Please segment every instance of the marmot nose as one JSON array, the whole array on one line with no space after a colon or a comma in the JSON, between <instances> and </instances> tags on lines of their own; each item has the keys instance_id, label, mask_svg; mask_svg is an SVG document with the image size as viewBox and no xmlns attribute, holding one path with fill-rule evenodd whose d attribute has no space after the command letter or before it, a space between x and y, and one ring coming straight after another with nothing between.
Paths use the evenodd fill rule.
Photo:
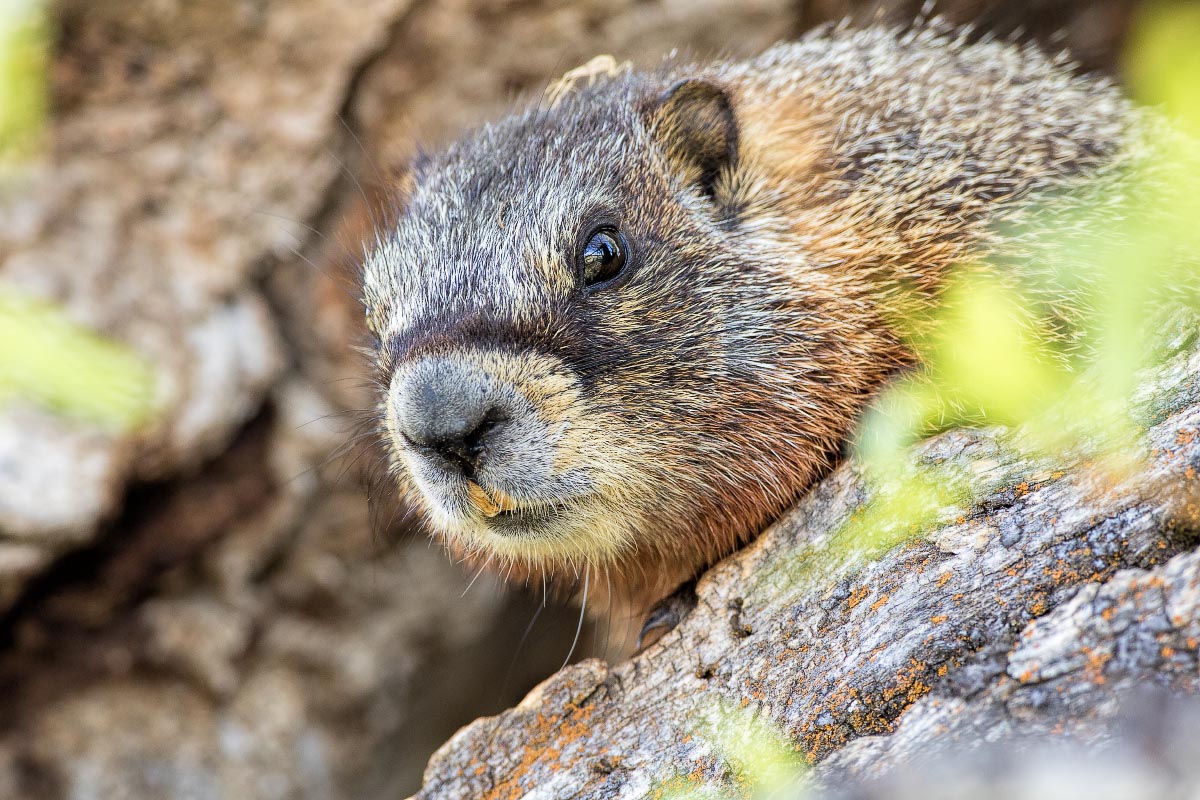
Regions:
<instances>
[{"instance_id":1,"label":"marmot nose","mask_svg":"<svg viewBox=\"0 0 1200 800\"><path fill-rule=\"evenodd\" d=\"M491 435L503 420L492 382L487 374L472 366L439 359L420 363L402 380L396 390L395 405L397 427L410 444L426 454L435 454L471 478Z\"/></svg>"}]
</instances>

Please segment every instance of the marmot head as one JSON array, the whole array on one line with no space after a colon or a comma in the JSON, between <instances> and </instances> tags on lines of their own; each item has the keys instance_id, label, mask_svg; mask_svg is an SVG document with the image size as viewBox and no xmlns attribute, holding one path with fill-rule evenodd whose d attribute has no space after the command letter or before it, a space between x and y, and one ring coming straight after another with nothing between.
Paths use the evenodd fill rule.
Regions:
<instances>
[{"instance_id":1,"label":"marmot head","mask_svg":"<svg viewBox=\"0 0 1200 800\"><path fill-rule=\"evenodd\" d=\"M579 575L581 567L651 592L669 587L758 531L816 477L847 427L862 394L859 378L836 368L851 326L822 321L832 297L801 291L794 277L805 254L779 244L769 187L756 184L754 147L741 139L738 115L728 91L713 82L634 74L577 91L552 108L538 107L483 129L410 168L396 224L380 233L362 278L369 323L378 340L378 366L385 391L379 403L395 473L430 523L459 552L525 576Z\"/></svg>"},{"instance_id":2,"label":"marmot head","mask_svg":"<svg viewBox=\"0 0 1200 800\"><path fill-rule=\"evenodd\" d=\"M1066 210L1064 191L1103 171L1130 132L1131 108L1107 82L1074 77L1066 63L1000 42L967 45L957 32L932 28L819 33L746 62L620 73L483 129L409 169L395 223L381 231L365 265L364 292L384 392L379 405L394 472L419 508L455 551L523 577L597 577L634 603L655 597L757 533L825 470L866 403L896 369L914 360L889 321L896 308L935 303L949 269L984 258L1006 236L996 224L1029 224L1025 206L1053 193L1055 208Z\"/></svg>"}]
</instances>

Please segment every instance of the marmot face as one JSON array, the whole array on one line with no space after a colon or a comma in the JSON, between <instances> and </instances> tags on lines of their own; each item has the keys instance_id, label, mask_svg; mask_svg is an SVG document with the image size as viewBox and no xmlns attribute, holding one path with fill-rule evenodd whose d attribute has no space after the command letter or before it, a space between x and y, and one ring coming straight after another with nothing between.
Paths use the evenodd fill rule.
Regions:
<instances>
[{"instance_id":1,"label":"marmot face","mask_svg":"<svg viewBox=\"0 0 1200 800\"><path fill-rule=\"evenodd\" d=\"M803 262L803 253L779 254L757 244L766 216L751 225L741 218L738 125L727 92L708 82L629 76L484 129L411 169L405 205L394 228L382 232L363 274L369 323L379 338L379 370L387 389L380 403L394 469L432 525L461 553L525 575L579 574L580 567L668 587L752 535L796 497L826 462L861 391L844 389L834 364L838 326L812 324L830 300L800 296L787 275Z\"/></svg>"}]
</instances>

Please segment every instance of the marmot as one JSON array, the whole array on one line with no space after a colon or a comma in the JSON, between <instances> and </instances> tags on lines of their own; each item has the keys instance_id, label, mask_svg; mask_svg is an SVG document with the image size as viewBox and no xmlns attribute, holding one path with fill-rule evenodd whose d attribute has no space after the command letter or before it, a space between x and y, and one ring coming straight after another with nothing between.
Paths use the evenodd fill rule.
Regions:
<instances>
[{"instance_id":1,"label":"marmot","mask_svg":"<svg viewBox=\"0 0 1200 800\"><path fill-rule=\"evenodd\" d=\"M400 183L394 221L378 233L363 268L363 296L376 347L383 437L402 490L456 554L519 579L554 583L642 609L758 533L830 467L864 407L890 376L914 361L889 320L889 307L901 292L934 301L950 267L993 251L1000 224L1052 193L1117 168L1138 129L1139 112L1105 79L1079 75L1069 62L1011 42L982 40L928 22L908 29L824 29L745 61L696 64L671 61L647 71L611 66L411 164Z\"/></svg>"}]
</instances>

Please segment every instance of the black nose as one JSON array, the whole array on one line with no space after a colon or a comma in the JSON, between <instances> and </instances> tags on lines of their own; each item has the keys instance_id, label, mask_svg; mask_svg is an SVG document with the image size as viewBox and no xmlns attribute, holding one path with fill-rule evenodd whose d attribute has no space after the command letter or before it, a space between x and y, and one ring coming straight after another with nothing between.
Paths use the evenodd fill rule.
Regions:
<instances>
[{"instance_id":1,"label":"black nose","mask_svg":"<svg viewBox=\"0 0 1200 800\"><path fill-rule=\"evenodd\" d=\"M490 437L503 420L495 388L488 375L470 365L438 360L418 364L398 386L395 405L399 430L412 446L425 454L439 457L471 478L487 448Z\"/></svg>"}]
</instances>

